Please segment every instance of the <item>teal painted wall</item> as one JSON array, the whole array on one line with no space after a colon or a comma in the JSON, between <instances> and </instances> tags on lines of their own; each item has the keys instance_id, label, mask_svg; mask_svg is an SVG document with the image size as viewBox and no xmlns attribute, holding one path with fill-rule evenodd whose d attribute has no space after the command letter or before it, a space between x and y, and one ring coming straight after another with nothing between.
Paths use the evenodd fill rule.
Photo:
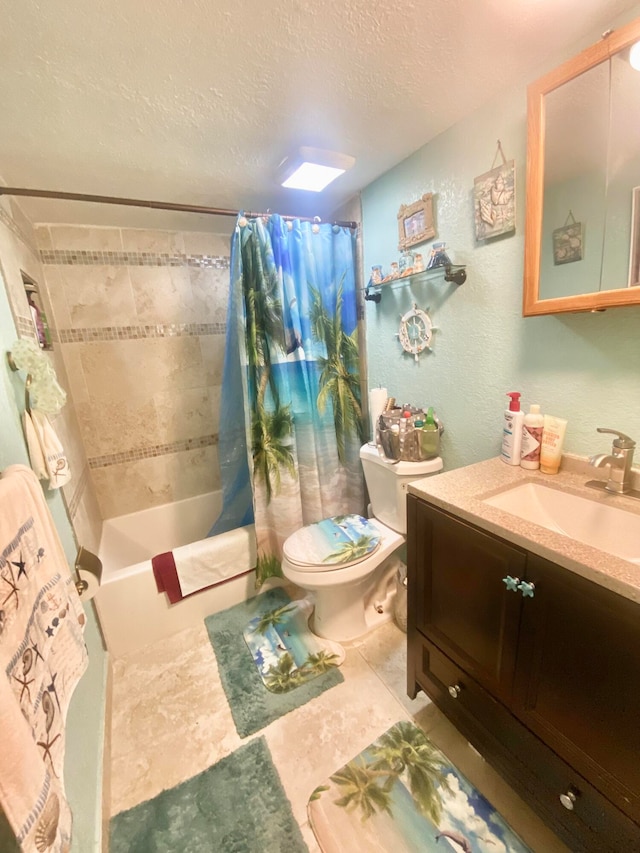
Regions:
<instances>
[{"instance_id":1,"label":"teal painted wall","mask_svg":"<svg viewBox=\"0 0 640 853\"><path fill-rule=\"evenodd\" d=\"M459 287L440 280L383 287L381 303L366 302L367 351L369 387L383 386L400 402L433 405L445 426L441 452L447 469L458 467L500 454L502 412L507 404L506 391L521 391L525 412L530 403L540 403L542 411L568 419L565 451L582 455L609 450L611 441L595 432L597 426L616 428L640 440L640 308L630 307L594 313L525 318L521 316L525 209L526 117L526 83L521 84L451 128L367 187L362 193L364 270L366 280L373 264L387 265L398 258L397 212L401 204L409 204L426 192L433 192L437 239L446 241L452 262L467 264L467 282ZM476 243L473 215L473 178L490 170L499 138L508 160L516 160L517 221L515 233ZM402 351L396 335L400 317L415 304L429 309L437 330L432 353L422 353L418 362ZM427 257L431 243L416 247Z\"/></svg>"},{"instance_id":2,"label":"teal painted wall","mask_svg":"<svg viewBox=\"0 0 640 853\"><path fill-rule=\"evenodd\" d=\"M105 718L106 674L107 662L91 604L85 604L87 623L85 635L89 656L89 667L73 695L68 713L65 764L65 785L74 818L72 853L90 853L100 850L102 821L102 764ZM21 430L19 405L24 399L24 382L8 368L5 355L17 337L3 281L0 273L0 349L2 367L0 374L0 471L14 463L29 464ZM60 494L56 492L45 492L48 505L53 517L70 565L74 564L76 547L71 526ZM0 815L0 849L9 851L6 828Z\"/></svg>"}]
</instances>

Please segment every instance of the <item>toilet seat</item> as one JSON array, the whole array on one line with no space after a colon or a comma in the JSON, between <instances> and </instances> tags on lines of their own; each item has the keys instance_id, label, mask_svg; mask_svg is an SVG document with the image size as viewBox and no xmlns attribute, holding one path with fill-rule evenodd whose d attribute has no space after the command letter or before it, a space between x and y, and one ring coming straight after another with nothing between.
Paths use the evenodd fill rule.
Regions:
<instances>
[{"instance_id":1,"label":"toilet seat","mask_svg":"<svg viewBox=\"0 0 640 853\"><path fill-rule=\"evenodd\" d=\"M381 536L379 528L368 519L358 515L344 515L329 518L303 527L288 537L283 546L284 558L299 571L320 572L342 569L352 566L373 555L380 546Z\"/></svg>"}]
</instances>

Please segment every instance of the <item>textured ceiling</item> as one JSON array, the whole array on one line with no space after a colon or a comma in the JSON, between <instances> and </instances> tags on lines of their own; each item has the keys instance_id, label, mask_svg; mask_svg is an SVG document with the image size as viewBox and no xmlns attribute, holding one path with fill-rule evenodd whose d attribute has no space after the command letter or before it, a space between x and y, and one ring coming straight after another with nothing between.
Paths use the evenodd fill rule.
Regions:
<instances>
[{"instance_id":1,"label":"textured ceiling","mask_svg":"<svg viewBox=\"0 0 640 853\"><path fill-rule=\"evenodd\" d=\"M550 61L637 4L637 0L411 0L393 3L388 0L173 0L67 0L63 3L1 0L2 28L0 35L0 177L8 185L246 209L327 216L339 204L434 137L517 80L528 82L547 69ZM356 165L321 196L280 189L274 179L278 162L300 144L342 151L356 157ZM122 208L22 200L22 206L34 221L116 222L163 227L203 227L201 217L170 217Z\"/></svg>"}]
</instances>

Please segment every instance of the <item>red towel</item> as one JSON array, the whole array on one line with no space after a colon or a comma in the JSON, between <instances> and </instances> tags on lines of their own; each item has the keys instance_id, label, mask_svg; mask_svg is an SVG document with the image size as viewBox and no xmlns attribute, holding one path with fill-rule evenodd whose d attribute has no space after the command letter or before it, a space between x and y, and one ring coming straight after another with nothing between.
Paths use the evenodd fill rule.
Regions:
<instances>
[{"instance_id":1,"label":"red towel","mask_svg":"<svg viewBox=\"0 0 640 853\"><path fill-rule=\"evenodd\" d=\"M174 558L172 552L166 552L152 557L152 566L158 592L166 594L171 604L176 603L183 598Z\"/></svg>"}]
</instances>

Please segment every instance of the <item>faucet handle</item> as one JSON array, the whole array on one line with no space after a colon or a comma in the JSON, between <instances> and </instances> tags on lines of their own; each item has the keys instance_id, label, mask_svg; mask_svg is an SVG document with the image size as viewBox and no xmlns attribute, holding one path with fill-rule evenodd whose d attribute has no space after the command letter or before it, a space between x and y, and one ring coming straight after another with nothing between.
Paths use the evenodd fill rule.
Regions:
<instances>
[{"instance_id":1,"label":"faucet handle","mask_svg":"<svg viewBox=\"0 0 640 853\"><path fill-rule=\"evenodd\" d=\"M619 449L625 449L629 450L635 448L636 442L625 434L617 430L606 428L601 428L597 427L597 432L602 433L611 433L619 437L613 440L613 446Z\"/></svg>"}]
</instances>

